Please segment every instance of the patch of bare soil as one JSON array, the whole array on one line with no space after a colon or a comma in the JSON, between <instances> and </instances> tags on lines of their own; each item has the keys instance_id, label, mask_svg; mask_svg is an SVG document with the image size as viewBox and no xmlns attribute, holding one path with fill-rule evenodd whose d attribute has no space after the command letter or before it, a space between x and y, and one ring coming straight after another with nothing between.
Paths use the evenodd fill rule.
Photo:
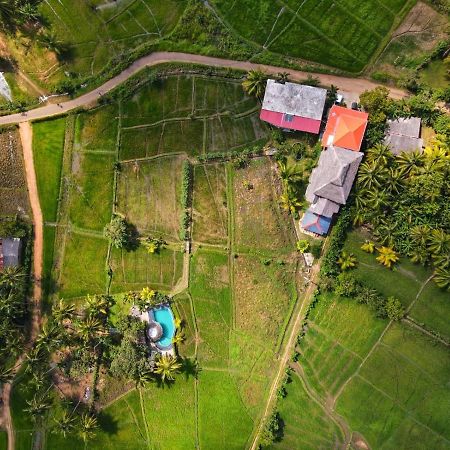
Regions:
<instances>
[{"instance_id":1,"label":"patch of bare soil","mask_svg":"<svg viewBox=\"0 0 450 450\"><path fill-rule=\"evenodd\" d=\"M360 450L369 450L370 448L368 444L364 439L359 433L354 433L352 441L353 446L357 449Z\"/></svg>"}]
</instances>

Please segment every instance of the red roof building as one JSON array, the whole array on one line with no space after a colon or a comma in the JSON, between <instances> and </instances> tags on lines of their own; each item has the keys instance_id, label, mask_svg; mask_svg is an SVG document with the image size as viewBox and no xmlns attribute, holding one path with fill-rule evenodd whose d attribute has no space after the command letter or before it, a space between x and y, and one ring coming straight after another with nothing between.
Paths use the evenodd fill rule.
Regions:
<instances>
[{"instance_id":1,"label":"red roof building","mask_svg":"<svg viewBox=\"0 0 450 450\"><path fill-rule=\"evenodd\" d=\"M361 146L362 140L367 126L368 114L360 111L353 110L335 105L333 105L329 113L328 119L322 141L322 145L325 147L333 146L355 151L359 151Z\"/></svg>"},{"instance_id":2,"label":"red roof building","mask_svg":"<svg viewBox=\"0 0 450 450\"><path fill-rule=\"evenodd\" d=\"M277 127L290 130L301 131L318 134L320 129L322 116L326 98L326 89L319 88L287 82L282 84L274 80L268 79L262 109L260 115L260 119Z\"/></svg>"}]
</instances>

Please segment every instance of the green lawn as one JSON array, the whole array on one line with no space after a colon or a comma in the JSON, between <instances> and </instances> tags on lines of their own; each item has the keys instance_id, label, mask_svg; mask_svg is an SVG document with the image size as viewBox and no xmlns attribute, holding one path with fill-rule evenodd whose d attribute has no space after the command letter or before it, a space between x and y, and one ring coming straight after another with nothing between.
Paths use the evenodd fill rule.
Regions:
<instances>
[{"instance_id":1,"label":"green lawn","mask_svg":"<svg viewBox=\"0 0 450 450\"><path fill-rule=\"evenodd\" d=\"M54 255L54 247L55 243L56 227L44 226L44 244L43 257L44 289L44 293L47 295L53 291L54 287L54 281L52 278L52 271Z\"/></svg>"},{"instance_id":2,"label":"green lawn","mask_svg":"<svg viewBox=\"0 0 450 450\"><path fill-rule=\"evenodd\" d=\"M6 431L0 431L0 448L1 450L5 450L7 449L8 441L7 435Z\"/></svg>"},{"instance_id":3,"label":"green lawn","mask_svg":"<svg viewBox=\"0 0 450 450\"><path fill-rule=\"evenodd\" d=\"M353 72L361 71L389 33L393 24L398 24L416 1L391 0L359 2L355 0L347 0L336 3L328 0L318 3L312 0L300 2L296 0L240 0L233 2L225 0L212 0L214 4L227 23L242 36L274 52L313 61Z\"/></svg>"},{"instance_id":4,"label":"green lawn","mask_svg":"<svg viewBox=\"0 0 450 450\"><path fill-rule=\"evenodd\" d=\"M60 187L62 163L64 148L65 122L65 118L33 123L33 156L40 201L44 220L52 222L56 221Z\"/></svg>"}]
</instances>

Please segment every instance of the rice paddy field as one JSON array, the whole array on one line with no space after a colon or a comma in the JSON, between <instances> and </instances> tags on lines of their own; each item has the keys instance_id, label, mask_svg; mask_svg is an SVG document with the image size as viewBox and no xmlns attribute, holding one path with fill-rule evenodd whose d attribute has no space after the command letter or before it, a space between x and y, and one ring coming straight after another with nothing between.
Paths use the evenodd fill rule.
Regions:
<instances>
[{"instance_id":1,"label":"rice paddy field","mask_svg":"<svg viewBox=\"0 0 450 450\"><path fill-rule=\"evenodd\" d=\"M215 0L211 2L228 25L246 39L255 43L272 52L308 60L352 72L360 72L379 48L386 44L386 40L394 26L398 25L416 2L412 0L373 0L361 2L356 0L348 0L337 2L327 0L319 2L312 0L301 1L297 0L239 0L232 2L225 0Z\"/></svg>"},{"instance_id":2,"label":"rice paddy field","mask_svg":"<svg viewBox=\"0 0 450 450\"><path fill-rule=\"evenodd\" d=\"M429 448L444 449L450 446L447 407L450 401L448 378L450 360L447 347L430 335L406 321L396 322L376 318L366 306L358 304L352 299L337 298L333 293L320 294L318 304L312 311L306 333L297 348L300 353L299 363L291 363L294 372L293 381L287 385L288 396L279 402L279 410L285 423L284 438L272 448L332 448L344 438L357 450L368 444L372 448L394 449L403 448L425 449ZM426 324L427 329L442 333L447 328L442 317L448 317L448 294L434 287L427 270L403 260L394 272L382 268L375 260L375 256L359 250L367 235L358 231L349 234L345 248L357 255L358 265L354 272L356 276L385 295L394 295L401 300L415 321ZM308 413L315 408L305 409L294 401L299 395L314 403L317 413ZM304 434L297 431L299 424L304 424ZM317 442L317 434L328 441L323 443Z\"/></svg>"}]
</instances>

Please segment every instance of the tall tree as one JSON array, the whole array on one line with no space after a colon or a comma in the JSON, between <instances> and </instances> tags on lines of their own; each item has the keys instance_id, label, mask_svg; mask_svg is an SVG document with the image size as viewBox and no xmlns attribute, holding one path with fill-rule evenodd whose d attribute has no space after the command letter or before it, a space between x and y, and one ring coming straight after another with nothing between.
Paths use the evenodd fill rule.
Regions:
<instances>
[{"instance_id":1,"label":"tall tree","mask_svg":"<svg viewBox=\"0 0 450 450\"><path fill-rule=\"evenodd\" d=\"M249 95L254 96L262 103L262 98L264 94L267 78L266 74L259 70L250 70L242 84L244 91L248 93Z\"/></svg>"}]
</instances>

